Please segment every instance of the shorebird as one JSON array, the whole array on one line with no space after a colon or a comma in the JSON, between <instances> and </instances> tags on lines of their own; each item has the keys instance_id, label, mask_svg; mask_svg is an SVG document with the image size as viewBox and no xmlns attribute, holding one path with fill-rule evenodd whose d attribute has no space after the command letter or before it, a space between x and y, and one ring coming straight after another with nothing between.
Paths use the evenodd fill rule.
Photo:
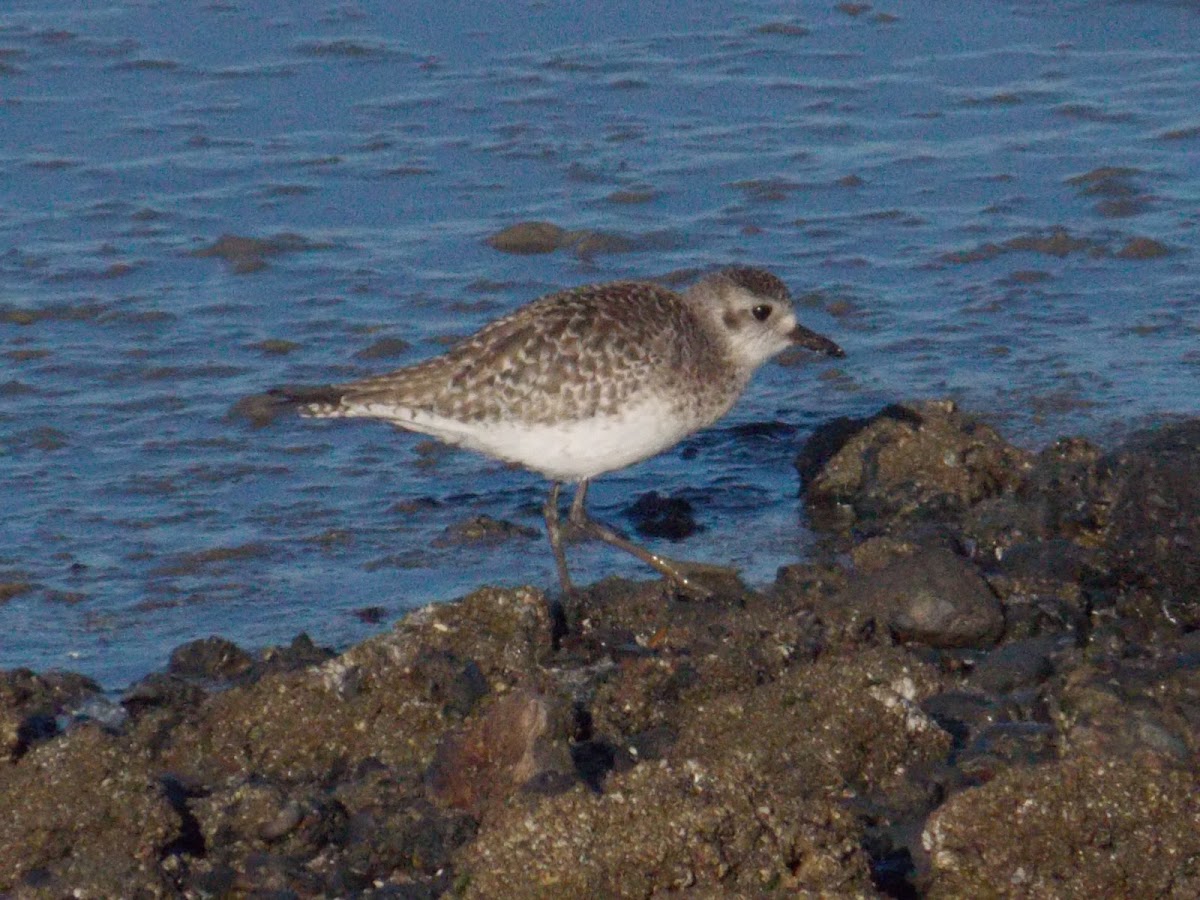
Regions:
<instances>
[{"instance_id":1,"label":"shorebird","mask_svg":"<svg viewBox=\"0 0 1200 900\"><path fill-rule=\"evenodd\" d=\"M726 415L762 364L786 348L796 346L834 357L845 355L837 343L797 323L787 287L777 276L759 268L731 267L706 276L681 293L650 282L623 281L577 287L543 296L492 322L444 354L392 372L332 386L276 389L272 394L296 405L306 417L377 419L540 472L552 482L543 513L561 587L568 595L573 589L562 544L559 498L563 483L577 484L567 519L579 531L631 553L688 591L708 594L695 580L694 572L724 568L670 560L631 541L589 516L584 505L591 479L654 456Z\"/></svg>"}]
</instances>

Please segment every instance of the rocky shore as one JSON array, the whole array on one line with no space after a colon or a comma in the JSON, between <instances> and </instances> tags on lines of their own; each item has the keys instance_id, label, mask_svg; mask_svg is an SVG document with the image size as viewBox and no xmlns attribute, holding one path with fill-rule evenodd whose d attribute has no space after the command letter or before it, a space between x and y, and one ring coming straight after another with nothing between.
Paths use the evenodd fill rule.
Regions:
<instances>
[{"instance_id":1,"label":"rocky shore","mask_svg":"<svg viewBox=\"0 0 1200 900\"><path fill-rule=\"evenodd\" d=\"M150 675L115 701L82 676L14 670L0 675L0 897L603 897L792 895L924 897L1200 896L1200 420L1160 426L1109 452L1073 438L1029 454L944 402L890 407L869 420L833 422L812 438L796 461L804 498L823 543L814 560L782 569L773 587L757 593L722 582L711 600L677 596L662 582L603 581L558 607L536 589L488 590L410 614L391 631L335 655L300 636L290 646L251 653L215 637L177 648L167 671Z\"/></svg>"}]
</instances>

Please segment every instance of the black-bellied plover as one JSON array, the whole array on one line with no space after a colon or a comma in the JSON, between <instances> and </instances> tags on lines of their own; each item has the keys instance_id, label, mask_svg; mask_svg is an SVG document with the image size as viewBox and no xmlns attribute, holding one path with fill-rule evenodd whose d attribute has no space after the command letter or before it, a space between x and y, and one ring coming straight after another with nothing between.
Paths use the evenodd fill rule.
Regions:
<instances>
[{"instance_id":1,"label":"black-bellied plover","mask_svg":"<svg viewBox=\"0 0 1200 900\"><path fill-rule=\"evenodd\" d=\"M633 554L684 588L707 594L685 570L697 568L653 553L587 516L585 500L590 479L654 456L722 417L740 396L758 367L787 347L798 346L835 357L845 355L837 344L797 323L787 287L778 277L759 268L733 267L706 276L682 293L648 282L618 282L584 286L544 296L491 323L444 354L397 371L329 387L279 389L272 393L298 405L305 416L375 418L545 474L552 484L543 512L561 586L569 594L573 589L563 549L558 501L562 483L578 484L567 520L581 531Z\"/></svg>"}]
</instances>

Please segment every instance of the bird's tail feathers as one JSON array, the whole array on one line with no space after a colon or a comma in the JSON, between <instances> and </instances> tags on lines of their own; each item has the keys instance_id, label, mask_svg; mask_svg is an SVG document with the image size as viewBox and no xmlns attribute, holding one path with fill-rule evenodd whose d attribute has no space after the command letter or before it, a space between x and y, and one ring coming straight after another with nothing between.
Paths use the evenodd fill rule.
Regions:
<instances>
[{"instance_id":1,"label":"bird's tail feathers","mask_svg":"<svg viewBox=\"0 0 1200 900\"><path fill-rule=\"evenodd\" d=\"M317 386L297 385L286 385L268 390L266 395L281 407L293 409L304 417L329 417L343 414L345 407L345 394L343 388L330 385Z\"/></svg>"}]
</instances>

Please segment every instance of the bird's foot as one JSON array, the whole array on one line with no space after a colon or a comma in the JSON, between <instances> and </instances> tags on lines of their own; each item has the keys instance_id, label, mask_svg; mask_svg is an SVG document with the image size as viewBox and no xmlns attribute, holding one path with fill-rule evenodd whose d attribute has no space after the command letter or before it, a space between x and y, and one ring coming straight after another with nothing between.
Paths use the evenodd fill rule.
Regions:
<instances>
[{"instance_id":1,"label":"bird's foot","mask_svg":"<svg viewBox=\"0 0 1200 900\"><path fill-rule=\"evenodd\" d=\"M712 600L718 595L721 583L740 583L740 570L734 567L700 562L664 558L656 555L659 563L655 568L666 576L682 594L701 600Z\"/></svg>"}]
</instances>

